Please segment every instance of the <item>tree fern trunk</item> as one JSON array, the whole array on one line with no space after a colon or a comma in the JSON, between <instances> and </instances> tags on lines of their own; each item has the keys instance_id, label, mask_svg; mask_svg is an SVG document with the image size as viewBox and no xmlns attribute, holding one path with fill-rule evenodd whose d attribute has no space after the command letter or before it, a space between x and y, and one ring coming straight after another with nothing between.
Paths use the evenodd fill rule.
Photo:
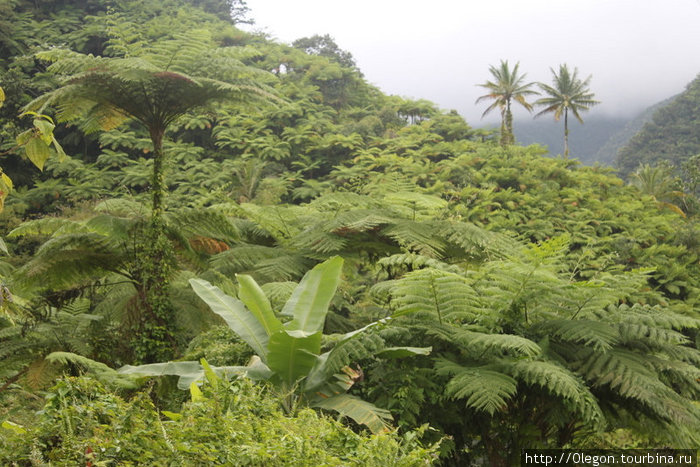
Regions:
<instances>
[{"instance_id":1,"label":"tree fern trunk","mask_svg":"<svg viewBox=\"0 0 700 467\"><path fill-rule=\"evenodd\" d=\"M150 130L150 135L153 145L153 170L151 179L152 201L152 208L151 221L154 227L160 226L162 222L163 204L165 186L163 168L163 161L164 157L163 150L163 142L164 130L159 128L155 128Z\"/></svg>"},{"instance_id":2,"label":"tree fern trunk","mask_svg":"<svg viewBox=\"0 0 700 467\"><path fill-rule=\"evenodd\" d=\"M169 296L169 279L174 263L172 249L165 232L162 216L164 209L165 186L163 168L164 157L163 146L164 129L152 127L150 134L153 145L153 170L151 179L152 201L151 219L146 228L140 261L142 270L140 323L135 337L134 347L136 359L140 362L145 363L167 360L172 356L175 341L173 324L174 312Z\"/></svg>"}]
</instances>

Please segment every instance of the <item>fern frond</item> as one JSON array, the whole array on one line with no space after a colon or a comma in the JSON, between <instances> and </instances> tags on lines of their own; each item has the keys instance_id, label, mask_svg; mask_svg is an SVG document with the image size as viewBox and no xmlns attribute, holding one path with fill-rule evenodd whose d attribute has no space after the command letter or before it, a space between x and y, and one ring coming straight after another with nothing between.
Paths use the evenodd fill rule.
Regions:
<instances>
[{"instance_id":1,"label":"fern frond","mask_svg":"<svg viewBox=\"0 0 700 467\"><path fill-rule=\"evenodd\" d=\"M359 334L352 339L348 339L334 346L329 353L326 363L326 376L339 373L343 367L359 360L371 358L375 356L381 349L385 348L385 342L378 334L369 332Z\"/></svg>"},{"instance_id":2,"label":"fern frond","mask_svg":"<svg viewBox=\"0 0 700 467\"><path fill-rule=\"evenodd\" d=\"M287 281L283 282L269 282L262 285L261 288L270 301L273 308L273 310L281 310L283 306L291 296L298 284L296 282Z\"/></svg>"},{"instance_id":3,"label":"fern frond","mask_svg":"<svg viewBox=\"0 0 700 467\"><path fill-rule=\"evenodd\" d=\"M278 248L262 245L242 244L238 244L233 246L228 250L215 255L210 260L210 265L214 268L223 272L231 277L235 274L252 270L255 266L262 261L274 258L281 253Z\"/></svg>"},{"instance_id":4,"label":"fern frond","mask_svg":"<svg viewBox=\"0 0 700 467\"><path fill-rule=\"evenodd\" d=\"M445 242L434 236L434 227L431 222L397 221L395 223L381 230L381 234L390 237L402 247L412 251L418 252L422 255L437 258L441 258L445 248Z\"/></svg>"},{"instance_id":5,"label":"fern frond","mask_svg":"<svg viewBox=\"0 0 700 467\"><path fill-rule=\"evenodd\" d=\"M591 346L597 351L603 352L610 349L620 342L619 330L608 323L581 319L580 320L560 319L550 319L533 325L532 330L542 336L549 336L554 339L560 340L565 342L580 343L586 346Z\"/></svg>"},{"instance_id":6,"label":"fern frond","mask_svg":"<svg viewBox=\"0 0 700 467\"><path fill-rule=\"evenodd\" d=\"M93 280L109 271L118 269L124 260L121 255L112 249L109 240L98 233L67 235L52 239L40 247L34 258L17 271L17 281L22 285L61 289L82 285L87 281Z\"/></svg>"},{"instance_id":7,"label":"fern frond","mask_svg":"<svg viewBox=\"0 0 700 467\"><path fill-rule=\"evenodd\" d=\"M401 272L407 272L424 268L430 268L458 274L462 271L458 266L451 265L432 258L413 253L399 253L381 259L376 263L385 270L394 276Z\"/></svg>"},{"instance_id":8,"label":"fern frond","mask_svg":"<svg viewBox=\"0 0 700 467\"><path fill-rule=\"evenodd\" d=\"M397 310L397 316L413 313L426 314L441 322L452 322L473 321L482 311L480 298L464 277L451 273L430 268L426 268L406 274L403 278L397 281L392 291L393 303Z\"/></svg>"},{"instance_id":9,"label":"fern frond","mask_svg":"<svg viewBox=\"0 0 700 467\"><path fill-rule=\"evenodd\" d=\"M74 221L68 219L52 217L44 217L44 218L32 220L24 222L19 226L11 231L7 236L11 238L34 235L42 235L51 236L60 233L69 233L88 232L89 229Z\"/></svg>"},{"instance_id":10,"label":"fern frond","mask_svg":"<svg viewBox=\"0 0 700 467\"><path fill-rule=\"evenodd\" d=\"M59 365L74 365L90 373L99 381L108 386L123 389L134 389L138 387L134 380L126 375L122 374L102 363L74 353L66 352L54 352L46 356L45 361Z\"/></svg>"},{"instance_id":11,"label":"fern frond","mask_svg":"<svg viewBox=\"0 0 700 467\"><path fill-rule=\"evenodd\" d=\"M446 359L438 359L435 364L437 375L452 376L445 389L446 394L454 399L465 400L466 406L475 410L485 412L490 415L505 410L509 401L517 392L517 381L506 374L494 370L488 367L465 367Z\"/></svg>"},{"instance_id":12,"label":"fern frond","mask_svg":"<svg viewBox=\"0 0 700 467\"><path fill-rule=\"evenodd\" d=\"M503 356L507 355L529 357L537 356L542 353L542 349L534 342L521 336L505 334L487 334L470 331L462 329L458 329L452 333L453 340L460 345L463 349L471 354L475 358L483 358L487 356L490 358Z\"/></svg>"},{"instance_id":13,"label":"fern frond","mask_svg":"<svg viewBox=\"0 0 700 467\"><path fill-rule=\"evenodd\" d=\"M299 254L290 254L288 255L280 255L273 259L265 260L258 263L254 270L254 274L258 275L265 279L265 282L272 281L276 282L281 281L300 280L304 273L315 265L315 261Z\"/></svg>"},{"instance_id":14,"label":"fern frond","mask_svg":"<svg viewBox=\"0 0 700 467\"><path fill-rule=\"evenodd\" d=\"M470 255L478 257L484 256L489 259L503 259L516 255L520 248L519 244L513 239L505 235L499 233L487 231L473 224L461 222L444 223L444 234L448 241L458 246Z\"/></svg>"},{"instance_id":15,"label":"fern frond","mask_svg":"<svg viewBox=\"0 0 700 467\"><path fill-rule=\"evenodd\" d=\"M689 339L684 335L676 331L634 323L622 323L618 326L621 339L627 345L632 344L636 341L641 341L646 344L654 346L681 345L688 343Z\"/></svg>"},{"instance_id":16,"label":"fern frond","mask_svg":"<svg viewBox=\"0 0 700 467\"><path fill-rule=\"evenodd\" d=\"M513 377L531 386L538 386L551 395L567 400L569 405L587 421L598 425L602 423L604 417L595 397L577 376L565 368L552 362L528 360L521 360L507 365Z\"/></svg>"},{"instance_id":17,"label":"fern frond","mask_svg":"<svg viewBox=\"0 0 700 467\"><path fill-rule=\"evenodd\" d=\"M602 354L592 353L578 370L594 386L606 386L624 398L633 400L651 410L659 419L681 423L697 423L697 416L690 411L690 401L682 397L659 380L656 373L648 363L648 357L625 349L614 349Z\"/></svg>"},{"instance_id":18,"label":"fern frond","mask_svg":"<svg viewBox=\"0 0 700 467\"><path fill-rule=\"evenodd\" d=\"M182 232L186 237L199 236L212 238L228 242L232 242L240 239L240 234L238 230L225 215L215 210L207 209L192 209L167 214L167 221L173 228Z\"/></svg>"}]
</instances>

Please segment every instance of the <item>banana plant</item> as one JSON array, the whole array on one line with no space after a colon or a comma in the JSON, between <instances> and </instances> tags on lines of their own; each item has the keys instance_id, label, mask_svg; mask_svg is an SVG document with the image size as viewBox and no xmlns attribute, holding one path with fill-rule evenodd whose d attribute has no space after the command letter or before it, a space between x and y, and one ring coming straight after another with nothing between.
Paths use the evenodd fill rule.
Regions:
<instances>
[{"instance_id":1,"label":"banana plant","mask_svg":"<svg viewBox=\"0 0 700 467\"><path fill-rule=\"evenodd\" d=\"M351 354L349 343L370 328L385 324L389 318L375 322L339 337L331 350L321 354L323 328L329 305L339 284L343 262L342 258L336 256L316 266L304 276L278 315L274 312L268 298L253 278L247 275L237 275L239 287L238 299L223 293L220 289L201 279L191 279L190 284L194 290L256 354L247 366L211 367L218 374L243 374L252 379L269 381L282 397L282 405L286 411L292 412L301 404L337 412L367 426L373 433L385 430L391 417L390 413L347 393L350 388L360 376L359 372L349 367L347 360ZM126 366L119 369L121 373L145 376L176 375L180 377L178 384L181 389L191 388L193 383L203 380L206 368L197 362L167 362L135 366ZM373 354L385 358L396 358L414 355L427 355L432 348L392 347L383 349ZM288 318L286 322L281 321L280 316Z\"/></svg>"}]
</instances>

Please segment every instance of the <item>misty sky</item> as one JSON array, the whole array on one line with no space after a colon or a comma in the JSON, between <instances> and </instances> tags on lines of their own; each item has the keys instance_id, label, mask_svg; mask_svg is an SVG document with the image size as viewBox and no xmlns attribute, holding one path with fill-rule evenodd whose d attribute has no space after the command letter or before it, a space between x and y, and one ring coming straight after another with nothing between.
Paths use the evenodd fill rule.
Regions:
<instances>
[{"instance_id":1,"label":"misty sky","mask_svg":"<svg viewBox=\"0 0 700 467\"><path fill-rule=\"evenodd\" d=\"M490 79L488 67L504 59L518 63L529 81L551 82L550 67L557 69L562 62L578 68L580 77L592 76L591 89L602 103L595 112L611 114L633 114L652 104L678 93L700 72L700 0L370 0L337 1L329 0L246 0L258 28L284 43L315 34L331 34L341 48L350 51L367 80L386 93L417 99L424 98L437 103L443 109L457 109L473 126L479 126L486 104L475 105L475 100L486 91L476 85Z\"/></svg>"}]
</instances>

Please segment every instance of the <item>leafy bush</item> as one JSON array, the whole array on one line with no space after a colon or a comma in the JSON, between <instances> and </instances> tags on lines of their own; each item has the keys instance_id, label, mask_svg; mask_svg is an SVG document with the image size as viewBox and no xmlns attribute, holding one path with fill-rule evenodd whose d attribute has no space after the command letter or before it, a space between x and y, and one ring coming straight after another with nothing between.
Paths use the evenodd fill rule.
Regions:
<instances>
[{"instance_id":1,"label":"leafy bush","mask_svg":"<svg viewBox=\"0 0 700 467\"><path fill-rule=\"evenodd\" d=\"M99 382L86 377L62 379L50 392L36 427L25 428L5 422L0 439L0 464L16 466L50 464L55 466L98 465L211 465L304 466L309 465L408 466L431 465L435 460L437 446L424 447L416 440L425 429L401 435L391 432L374 435L356 433L338 422L308 409L301 409L295 417L287 417L280 411L278 403L265 388L242 379L227 383L220 380L193 392L193 400L183 405L181 413L159 412L145 392L139 392L127 399L109 392Z\"/></svg>"}]
</instances>

